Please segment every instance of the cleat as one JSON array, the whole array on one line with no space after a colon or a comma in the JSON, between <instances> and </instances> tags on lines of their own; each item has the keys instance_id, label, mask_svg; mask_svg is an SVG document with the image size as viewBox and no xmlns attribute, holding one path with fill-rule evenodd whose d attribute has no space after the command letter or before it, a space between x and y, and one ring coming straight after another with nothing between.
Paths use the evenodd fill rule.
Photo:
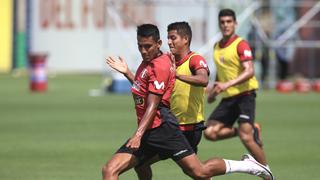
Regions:
<instances>
[{"instance_id":1,"label":"cleat","mask_svg":"<svg viewBox=\"0 0 320 180\"><path fill-rule=\"evenodd\" d=\"M255 142L261 147L263 146L261 135L261 127L259 123L254 123L253 128L253 134Z\"/></svg>"},{"instance_id":2,"label":"cleat","mask_svg":"<svg viewBox=\"0 0 320 180\"><path fill-rule=\"evenodd\" d=\"M250 174L261 177L265 180L275 180L275 179L272 173L269 168L263 165L258 162L249 154L246 154L242 156L242 160L244 161L251 162L253 163L255 168L250 171L249 174Z\"/></svg>"}]
</instances>

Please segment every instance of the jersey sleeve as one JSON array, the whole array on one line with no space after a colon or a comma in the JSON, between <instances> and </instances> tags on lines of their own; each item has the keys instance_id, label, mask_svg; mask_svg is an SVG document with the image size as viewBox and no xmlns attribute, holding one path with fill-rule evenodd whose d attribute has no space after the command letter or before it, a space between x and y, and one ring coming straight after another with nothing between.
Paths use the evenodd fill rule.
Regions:
<instances>
[{"instance_id":1,"label":"jersey sleeve","mask_svg":"<svg viewBox=\"0 0 320 180\"><path fill-rule=\"evenodd\" d=\"M250 47L248 42L244 40L243 40L238 44L237 48L237 52L239 56L240 60L241 61L245 61L254 59L253 58L252 51Z\"/></svg>"},{"instance_id":2,"label":"jersey sleeve","mask_svg":"<svg viewBox=\"0 0 320 180\"><path fill-rule=\"evenodd\" d=\"M193 74L194 72L195 74L196 70L201 69L205 69L209 75L209 69L206 61L203 57L199 55L196 55L194 56L190 59L189 66L190 69Z\"/></svg>"},{"instance_id":3,"label":"jersey sleeve","mask_svg":"<svg viewBox=\"0 0 320 180\"><path fill-rule=\"evenodd\" d=\"M163 64L155 62L151 64L149 78L148 87L148 91L155 94L163 95L167 86L168 86L168 81L171 71L169 66L166 65L168 64ZM169 59L168 60L169 62Z\"/></svg>"}]
</instances>

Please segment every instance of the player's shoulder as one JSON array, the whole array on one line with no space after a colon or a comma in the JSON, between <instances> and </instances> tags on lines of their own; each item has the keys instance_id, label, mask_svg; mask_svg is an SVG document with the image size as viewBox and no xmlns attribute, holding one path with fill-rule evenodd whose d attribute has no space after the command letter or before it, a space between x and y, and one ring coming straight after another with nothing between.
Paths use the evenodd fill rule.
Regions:
<instances>
[{"instance_id":1,"label":"player's shoulder","mask_svg":"<svg viewBox=\"0 0 320 180\"><path fill-rule=\"evenodd\" d=\"M198 60L199 59L204 60L204 57L200 54L196 52L192 52L191 56L190 54L190 59L194 60Z\"/></svg>"},{"instance_id":2,"label":"player's shoulder","mask_svg":"<svg viewBox=\"0 0 320 180\"><path fill-rule=\"evenodd\" d=\"M190 57L190 64L197 64L201 62L203 63L207 61L205 59L201 54L195 53L193 53Z\"/></svg>"},{"instance_id":3,"label":"player's shoulder","mask_svg":"<svg viewBox=\"0 0 320 180\"><path fill-rule=\"evenodd\" d=\"M251 51L251 48L249 42L246 40L243 39L238 43L237 48L238 53L240 53L244 51Z\"/></svg>"},{"instance_id":4,"label":"player's shoulder","mask_svg":"<svg viewBox=\"0 0 320 180\"><path fill-rule=\"evenodd\" d=\"M238 46L250 46L248 41L247 40L240 37L238 38L240 38L239 41Z\"/></svg>"}]
</instances>

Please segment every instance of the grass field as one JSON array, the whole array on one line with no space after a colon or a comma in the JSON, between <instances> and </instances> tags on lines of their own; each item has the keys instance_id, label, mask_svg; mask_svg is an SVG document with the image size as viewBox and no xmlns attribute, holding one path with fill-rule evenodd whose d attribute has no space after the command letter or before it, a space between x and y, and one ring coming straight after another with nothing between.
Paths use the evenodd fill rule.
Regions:
<instances>
[{"instance_id":1,"label":"grass field","mask_svg":"<svg viewBox=\"0 0 320 180\"><path fill-rule=\"evenodd\" d=\"M132 99L129 95L118 95L108 94L104 96L96 97L88 97L88 91L93 88L99 88L102 81L101 75L60 75L49 79L49 90L45 93L31 93L28 89L28 77L15 78L10 75L0 75L0 180L86 180L101 179L101 167L135 130L136 122ZM320 176L316 174L320 167L320 94L313 93L305 94L281 94L271 91L263 91L258 94L257 109L257 120L262 124L265 149L270 165L278 180L318 180ZM246 151L237 138L214 143L203 139L199 148L200 158L204 160L212 156L218 156L233 159L239 159ZM168 160L154 165L154 179L169 180L169 179L180 180L188 179L172 161ZM259 178L244 175L234 174L215 178L222 180L251 180ZM130 171L119 178L123 180L132 180L137 179L134 172ZM217 104L206 106L207 116Z\"/></svg>"}]
</instances>

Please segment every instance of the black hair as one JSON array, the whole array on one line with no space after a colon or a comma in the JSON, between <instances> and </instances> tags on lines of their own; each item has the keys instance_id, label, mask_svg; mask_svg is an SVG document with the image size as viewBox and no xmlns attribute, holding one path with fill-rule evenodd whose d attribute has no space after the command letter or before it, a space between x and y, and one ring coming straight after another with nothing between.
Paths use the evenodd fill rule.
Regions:
<instances>
[{"instance_id":1,"label":"black hair","mask_svg":"<svg viewBox=\"0 0 320 180\"><path fill-rule=\"evenodd\" d=\"M160 35L159 30L157 26L152 24L142 24L137 27L137 36L144 37L152 37L157 43L160 39Z\"/></svg>"},{"instance_id":2,"label":"black hair","mask_svg":"<svg viewBox=\"0 0 320 180\"><path fill-rule=\"evenodd\" d=\"M235 12L231 9L223 9L221 10L220 11L218 17L220 20L220 17L227 16L232 16L235 22L236 20L236 16Z\"/></svg>"},{"instance_id":3,"label":"black hair","mask_svg":"<svg viewBox=\"0 0 320 180\"><path fill-rule=\"evenodd\" d=\"M188 40L188 44L190 45L191 43L192 35L192 31L190 25L189 26L188 22L182 21L184 22L176 22L169 24L167 28L167 32L171 31L172 30L176 30L178 34L182 37L187 36Z\"/></svg>"}]
</instances>

